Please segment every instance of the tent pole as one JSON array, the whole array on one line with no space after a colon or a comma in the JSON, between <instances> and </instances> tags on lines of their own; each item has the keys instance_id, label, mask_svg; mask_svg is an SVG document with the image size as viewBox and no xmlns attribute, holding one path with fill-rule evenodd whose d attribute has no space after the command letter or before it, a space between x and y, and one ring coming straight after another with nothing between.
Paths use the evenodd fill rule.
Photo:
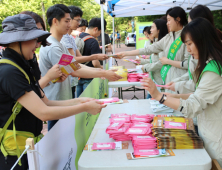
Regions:
<instances>
[{"instance_id":1,"label":"tent pole","mask_svg":"<svg viewBox=\"0 0 222 170\"><path fill-rule=\"evenodd\" d=\"M101 3L101 31L102 45L102 53L105 54L105 39L104 34L105 36L104 29L104 15L103 10L103 6ZM106 64L104 59L103 64L103 69L106 69L105 64Z\"/></svg>"},{"instance_id":2,"label":"tent pole","mask_svg":"<svg viewBox=\"0 0 222 170\"><path fill-rule=\"evenodd\" d=\"M101 31L102 45L102 53L105 54L105 37L104 22L104 15L103 8L103 4L101 4ZM107 95L108 91L106 90L108 90L107 87L107 80L104 80L104 84L105 92L104 96L107 97ZM106 62L107 61L103 60L103 69L106 70Z\"/></svg>"},{"instance_id":3,"label":"tent pole","mask_svg":"<svg viewBox=\"0 0 222 170\"><path fill-rule=\"evenodd\" d=\"M113 16L113 52L115 55L115 18Z\"/></svg>"}]
</instances>

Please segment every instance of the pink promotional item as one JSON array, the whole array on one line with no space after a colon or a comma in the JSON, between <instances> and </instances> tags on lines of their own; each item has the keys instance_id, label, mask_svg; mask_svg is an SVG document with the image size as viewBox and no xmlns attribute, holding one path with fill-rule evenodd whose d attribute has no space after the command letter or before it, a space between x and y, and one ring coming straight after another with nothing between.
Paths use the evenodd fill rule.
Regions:
<instances>
[{"instance_id":1,"label":"pink promotional item","mask_svg":"<svg viewBox=\"0 0 222 170\"><path fill-rule=\"evenodd\" d=\"M112 130L110 129L117 130L121 127L122 127L124 123L122 122L115 122L111 124L107 129L108 130Z\"/></svg>"},{"instance_id":2,"label":"pink promotional item","mask_svg":"<svg viewBox=\"0 0 222 170\"><path fill-rule=\"evenodd\" d=\"M120 114L111 114L111 118L118 117L122 118L126 117L131 118L131 115L125 114L127 113L124 113Z\"/></svg>"},{"instance_id":3,"label":"pink promotional item","mask_svg":"<svg viewBox=\"0 0 222 170\"><path fill-rule=\"evenodd\" d=\"M149 128L129 128L125 133L125 134L132 135L143 135L151 133L151 129Z\"/></svg>"},{"instance_id":4,"label":"pink promotional item","mask_svg":"<svg viewBox=\"0 0 222 170\"><path fill-rule=\"evenodd\" d=\"M186 129L186 123L177 122L165 121L164 124L165 128L176 129Z\"/></svg>"},{"instance_id":5,"label":"pink promotional item","mask_svg":"<svg viewBox=\"0 0 222 170\"><path fill-rule=\"evenodd\" d=\"M134 151L134 155L146 156L151 155L158 155L159 154L159 150L157 149L153 149L143 150L137 149L135 150Z\"/></svg>"},{"instance_id":6,"label":"pink promotional item","mask_svg":"<svg viewBox=\"0 0 222 170\"><path fill-rule=\"evenodd\" d=\"M146 123L133 123L131 127L132 128L151 128L152 126L152 124Z\"/></svg>"},{"instance_id":7,"label":"pink promotional item","mask_svg":"<svg viewBox=\"0 0 222 170\"><path fill-rule=\"evenodd\" d=\"M114 150L116 145L113 141L112 143L93 143L92 150Z\"/></svg>"},{"instance_id":8,"label":"pink promotional item","mask_svg":"<svg viewBox=\"0 0 222 170\"><path fill-rule=\"evenodd\" d=\"M65 54L64 53L61 57L61 59L60 59L58 64L61 65L66 66L70 64L73 58L73 56Z\"/></svg>"},{"instance_id":9,"label":"pink promotional item","mask_svg":"<svg viewBox=\"0 0 222 170\"><path fill-rule=\"evenodd\" d=\"M108 119L110 120L110 123L117 122L131 123L130 122L130 117L116 117Z\"/></svg>"},{"instance_id":10,"label":"pink promotional item","mask_svg":"<svg viewBox=\"0 0 222 170\"><path fill-rule=\"evenodd\" d=\"M120 101L119 100L119 98L115 97L111 98L105 99L100 99L98 100L104 103L102 104L113 103Z\"/></svg>"},{"instance_id":11,"label":"pink promotional item","mask_svg":"<svg viewBox=\"0 0 222 170\"><path fill-rule=\"evenodd\" d=\"M145 77L148 77L150 75L146 73L128 73L128 82L138 82Z\"/></svg>"}]
</instances>

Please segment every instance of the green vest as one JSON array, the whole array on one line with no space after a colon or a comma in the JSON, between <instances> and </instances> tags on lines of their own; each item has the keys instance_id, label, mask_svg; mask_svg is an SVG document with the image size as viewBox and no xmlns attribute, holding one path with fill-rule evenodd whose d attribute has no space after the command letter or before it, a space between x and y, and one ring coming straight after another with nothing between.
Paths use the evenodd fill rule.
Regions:
<instances>
[{"instance_id":1,"label":"green vest","mask_svg":"<svg viewBox=\"0 0 222 170\"><path fill-rule=\"evenodd\" d=\"M220 68L218 68L218 66L215 60L213 60L209 61L209 62L205 67L200 76L199 79L196 84L196 89L198 87L199 83L204 72L209 71L214 72L219 75L221 75L219 71L219 69L221 69L222 67ZM221 72L222 74L222 69Z\"/></svg>"}]
</instances>

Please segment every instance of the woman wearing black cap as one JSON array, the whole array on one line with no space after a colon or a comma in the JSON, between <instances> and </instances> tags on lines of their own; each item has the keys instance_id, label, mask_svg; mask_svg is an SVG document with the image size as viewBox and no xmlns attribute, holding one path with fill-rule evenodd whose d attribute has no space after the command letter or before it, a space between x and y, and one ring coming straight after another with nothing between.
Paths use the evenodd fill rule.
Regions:
<instances>
[{"instance_id":1,"label":"woman wearing black cap","mask_svg":"<svg viewBox=\"0 0 222 170\"><path fill-rule=\"evenodd\" d=\"M32 59L35 51L38 46L38 42L44 41L50 34L37 28L35 21L31 16L23 14L7 17L2 23L3 31L0 35L0 46L4 46L7 47L3 53L3 57L0 61L0 70L1 74L0 81L0 143L1 147L0 156L0 161L1 169L11 169L11 168L25 148L24 148L26 139L30 137L35 138L41 133L42 127L42 121L60 119L83 112L88 112L95 115L95 114L99 113L104 106L99 102L92 99L85 99L83 104L83 100L75 99L63 101L51 101L46 98L40 88L38 82L36 80L34 72L28 61ZM15 169L19 170L28 169L28 164L26 156L23 156L21 160Z\"/></svg>"}]
</instances>

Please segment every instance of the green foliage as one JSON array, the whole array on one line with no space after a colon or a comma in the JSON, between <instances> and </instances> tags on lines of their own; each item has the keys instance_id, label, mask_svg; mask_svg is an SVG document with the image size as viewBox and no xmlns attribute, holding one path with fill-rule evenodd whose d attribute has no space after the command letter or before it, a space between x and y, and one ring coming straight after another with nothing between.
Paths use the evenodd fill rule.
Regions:
<instances>
[{"instance_id":1,"label":"green foliage","mask_svg":"<svg viewBox=\"0 0 222 170\"><path fill-rule=\"evenodd\" d=\"M84 11L83 18L89 20L95 17L99 17L101 16L100 5L99 5L93 0L0 0L0 25L4 19L8 16L14 15L26 10L32 11L35 12L41 16L43 15L42 6L42 2L44 3L45 9L45 13L49 7L55 4L62 3L68 6L73 5L78 6ZM130 17L126 17L124 18L115 18L115 31L119 31L120 32L124 31L128 32L132 32L131 20L134 18ZM222 10L218 10L220 11L213 11L214 19L216 28L222 30ZM164 15L158 15L154 16L144 16L134 17L135 25L136 23L137 22L145 22L152 21L159 18ZM104 18L106 19L107 23L107 27L106 32L110 34L111 33L112 33L113 18L108 14L104 11ZM0 32L2 30L1 26L0 28Z\"/></svg>"}]
</instances>

